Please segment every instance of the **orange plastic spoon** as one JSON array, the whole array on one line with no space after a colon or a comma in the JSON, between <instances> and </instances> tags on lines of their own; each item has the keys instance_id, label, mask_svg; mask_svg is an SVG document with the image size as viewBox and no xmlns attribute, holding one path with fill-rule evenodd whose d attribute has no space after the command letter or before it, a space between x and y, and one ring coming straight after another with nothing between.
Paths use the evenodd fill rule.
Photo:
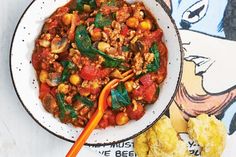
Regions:
<instances>
[{"instance_id":1,"label":"orange plastic spoon","mask_svg":"<svg viewBox=\"0 0 236 157\"><path fill-rule=\"evenodd\" d=\"M124 82L128 80L134 76L134 75L132 72L132 70L130 70L122 74L122 75L124 78L120 80L119 79L115 79L109 82L103 89L100 94L98 103L98 107L96 111L90 119L88 123L86 125L84 129L67 154L66 157L76 157L76 156L86 141L89 136L96 127L101 119L107 107L107 103L106 101L108 96L109 96L111 89L118 85L119 82Z\"/></svg>"}]
</instances>

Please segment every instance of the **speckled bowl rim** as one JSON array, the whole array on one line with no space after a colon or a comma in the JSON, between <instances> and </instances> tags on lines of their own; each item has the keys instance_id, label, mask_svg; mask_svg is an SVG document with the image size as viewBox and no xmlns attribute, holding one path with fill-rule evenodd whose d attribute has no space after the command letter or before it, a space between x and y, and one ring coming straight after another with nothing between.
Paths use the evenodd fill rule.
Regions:
<instances>
[{"instance_id":1,"label":"speckled bowl rim","mask_svg":"<svg viewBox=\"0 0 236 157\"><path fill-rule=\"evenodd\" d=\"M174 99L181 81L183 70L183 52L182 41L177 27L174 20L171 15L171 11L163 0L154 0L159 3L169 17L175 29L177 37L179 42L180 54L180 60L181 58L180 65L180 69L178 79L175 90L172 96L171 95L171 99L166 107L160 115L161 116L157 117L155 121L154 121L144 129L137 133L127 138L116 141L105 143L97 143L95 144L85 143L85 145L90 146L101 146L110 145L126 141L132 139L141 134L147 130L159 120L165 113L169 108ZM24 104L19 94L13 77L12 64L11 56L12 54L12 49L17 29L23 18L25 14L31 6L36 0L33 0L26 8L20 18L18 22L14 31L13 36L11 42L10 50L9 54L9 58L10 74L14 89L17 96L21 103L24 108L28 113L34 120L37 123L43 128L49 132L57 137L66 141L74 143L75 141L68 139L62 136L55 133L44 126L37 120L27 108Z\"/></svg>"}]
</instances>

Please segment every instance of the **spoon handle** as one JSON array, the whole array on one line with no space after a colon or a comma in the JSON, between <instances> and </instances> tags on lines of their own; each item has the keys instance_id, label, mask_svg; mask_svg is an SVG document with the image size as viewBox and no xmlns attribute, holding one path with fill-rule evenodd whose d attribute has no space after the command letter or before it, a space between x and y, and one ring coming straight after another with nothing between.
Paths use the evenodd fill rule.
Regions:
<instances>
[{"instance_id":1,"label":"spoon handle","mask_svg":"<svg viewBox=\"0 0 236 157\"><path fill-rule=\"evenodd\" d=\"M94 130L101 119L103 115L103 113L98 111L98 109L93 115L87 124L77 140L75 142L68 153L67 153L66 157L76 157L77 154L80 150L92 132Z\"/></svg>"}]
</instances>

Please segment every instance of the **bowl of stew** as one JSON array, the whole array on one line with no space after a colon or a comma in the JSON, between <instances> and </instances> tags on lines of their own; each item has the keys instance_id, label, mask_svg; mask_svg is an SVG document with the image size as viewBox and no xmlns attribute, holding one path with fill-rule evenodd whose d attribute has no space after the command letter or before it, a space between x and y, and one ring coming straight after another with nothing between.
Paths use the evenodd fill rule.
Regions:
<instances>
[{"instance_id":1,"label":"bowl of stew","mask_svg":"<svg viewBox=\"0 0 236 157\"><path fill-rule=\"evenodd\" d=\"M162 1L106 0L70 0L52 1L36 0L29 5L18 24L13 38L10 56L10 64L13 83L17 94L23 105L32 117L44 128L57 136L70 141L75 141L80 133L97 109L99 96L102 90L111 80L125 78L122 74L130 70L135 76L124 82L120 82L116 87L112 88L109 96L104 98L107 107L101 120L87 141L88 145L104 145L131 139L144 131L155 123L165 111L173 99L177 87L180 80L182 64L182 54L181 41L174 22L170 16L169 11Z\"/></svg>"}]
</instances>

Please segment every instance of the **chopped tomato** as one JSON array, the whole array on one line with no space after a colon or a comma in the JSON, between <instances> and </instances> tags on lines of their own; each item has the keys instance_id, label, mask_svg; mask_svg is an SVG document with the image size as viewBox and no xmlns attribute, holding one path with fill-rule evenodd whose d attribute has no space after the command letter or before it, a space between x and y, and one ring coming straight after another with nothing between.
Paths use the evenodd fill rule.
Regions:
<instances>
[{"instance_id":1,"label":"chopped tomato","mask_svg":"<svg viewBox=\"0 0 236 157\"><path fill-rule=\"evenodd\" d=\"M166 66L162 66L158 69L156 77L158 84L162 83L166 77L167 73Z\"/></svg>"},{"instance_id":2,"label":"chopped tomato","mask_svg":"<svg viewBox=\"0 0 236 157\"><path fill-rule=\"evenodd\" d=\"M153 82L151 85L147 86L142 85L137 89L136 89L132 92L133 96L137 98L141 98L145 101L149 103L152 103L156 97L155 98L156 92L156 86Z\"/></svg>"},{"instance_id":3,"label":"chopped tomato","mask_svg":"<svg viewBox=\"0 0 236 157\"><path fill-rule=\"evenodd\" d=\"M112 71L108 68L105 68L100 70L99 69L98 74L99 78L104 78L108 76L111 72Z\"/></svg>"},{"instance_id":4,"label":"chopped tomato","mask_svg":"<svg viewBox=\"0 0 236 157\"><path fill-rule=\"evenodd\" d=\"M116 117L114 113L113 115L111 115L108 119L109 125L114 126L116 125Z\"/></svg>"},{"instance_id":5,"label":"chopped tomato","mask_svg":"<svg viewBox=\"0 0 236 157\"><path fill-rule=\"evenodd\" d=\"M80 75L83 79L88 80L94 80L98 78L102 78L107 77L110 73L110 69L107 68L103 69L98 69L94 66L90 65L85 65L81 70Z\"/></svg>"},{"instance_id":6,"label":"chopped tomato","mask_svg":"<svg viewBox=\"0 0 236 157\"><path fill-rule=\"evenodd\" d=\"M129 105L127 108L127 113L129 118L132 119L137 120L141 118L144 114L145 110L144 112L144 108L141 104L137 104L137 105L135 109L133 105Z\"/></svg>"},{"instance_id":7,"label":"chopped tomato","mask_svg":"<svg viewBox=\"0 0 236 157\"><path fill-rule=\"evenodd\" d=\"M39 94L39 98L42 99L43 97L49 93L50 93L50 87L46 84L48 83L41 83L40 85Z\"/></svg>"},{"instance_id":8,"label":"chopped tomato","mask_svg":"<svg viewBox=\"0 0 236 157\"><path fill-rule=\"evenodd\" d=\"M57 87L53 87L50 92L55 98L56 94Z\"/></svg>"},{"instance_id":9,"label":"chopped tomato","mask_svg":"<svg viewBox=\"0 0 236 157\"><path fill-rule=\"evenodd\" d=\"M140 97L144 96L143 95L144 90L145 90L144 86L141 86L137 89L133 90L132 95L137 98Z\"/></svg>"},{"instance_id":10,"label":"chopped tomato","mask_svg":"<svg viewBox=\"0 0 236 157\"><path fill-rule=\"evenodd\" d=\"M161 29L157 29L157 30L151 33L149 37L152 38L150 39L159 43L160 42L163 35L163 31Z\"/></svg>"},{"instance_id":11,"label":"chopped tomato","mask_svg":"<svg viewBox=\"0 0 236 157\"><path fill-rule=\"evenodd\" d=\"M154 83L153 84L146 88L143 94L143 98L146 102L150 103L153 102L156 94L156 87Z\"/></svg>"},{"instance_id":12,"label":"chopped tomato","mask_svg":"<svg viewBox=\"0 0 236 157\"><path fill-rule=\"evenodd\" d=\"M167 55L167 51L168 51L164 43L162 41L158 43L158 49L160 53L160 56L166 56Z\"/></svg>"},{"instance_id":13,"label":"chopped tomato","mask_svg":"<svg viewBox=\"0 0 236 157\"><path fill-rule=\"evenodd\" d=\"M159 43L161 40L163 35L163 31L160 29L157 30L151 33L145 34L144 38L142 40L146 46L150 48L152 46L153 42L155 42Z\"/></svg>"},{"instance_id":14,"label":"chopped tomato","mask_svg":"<svg viewBox=\"0 0 236 157\"><path fill-rule=\"evenodd\" d=\"M122 27L121 34L121 35L126 36L128 35L129 31L129 29L127 25L125 25Z\"/></svg>"},{"instance_id":15,"label":"chopped tomato","mask_svg":"<svg viewBox=\"0 0 236 157\"><path fill-rule=\"evenodd\" d=\"M41 61L40 58L40 54L36 52L35 51L32 55L32 64L33 66L36 70L40 70L40 65Z\"/></svg>"},{"instance_id":16,"label":"chopped tomato","mask_svg":"<svg viewBox=\"0 0 236 157\"><path fill-rule=\"evenodd\" d=\"M103 117L106 117L108 119L109 125L113 125L112 126L116 125L116 116L111 110L107 110L104 115L106 115Z\"/></svg>"},{"instance_id":17,"label":"chopped tomato","mask_svg":"<svg viewBox=\"0 0 236 157\"><path fill-rule=\"evenodd\" d=\"M145 75L140 78L140 82L145 86L146 86L146 87L151 85L153 82L152 78L150 74L147 74Z\"/></svg>"},{"instance_id":18,"label":"chopped tomato","mask_svg":"<svg viewBox=\"0 0 236 157\"><path fill-rule=\"evenodd\" d=\"M97 78L98 78L98 71L95 66L89 65L85 65L81 70L80 75L83 79L88 80L93 80Z\"/></svg>"},{"instance_id":19,"label":"chopped tomato","mask_svg":"<svg viewBox=\"0 0 236 157\"><path fill-rule=\"evenodd\" d=\"M100 121L98 125L99 125L100 128L104 128L104 129L109 126L109 122L108 119L103 117Z\"/></svg>"},{"instance_id":20,"label":"chopped tomato","mask_svg":"<svg viewBox=\"0 0 236 157\"><path fill-rule=\"evenodd\" d=\"M167 66L168 58L167 49L163 42L161 42L158 44L158 48L160 53L160 68L158 69L156 77L157 79L158 84L162 83L166 77L167 73Z\"/></svg>"},{"instance_id":21,"label":"chopped tomato","mask_svg":"<svg viewBox=\"0 0 236 157\"><path fill-rule=\"evenodd\" d=\"M32 63L34 67L36 70L40 70L41 66L40 68L42 60L42 59L47 58L50 54L50 53L49 49L40 49L40 50L33 53L32 56Z\"/></svg>"}]
</instances>

